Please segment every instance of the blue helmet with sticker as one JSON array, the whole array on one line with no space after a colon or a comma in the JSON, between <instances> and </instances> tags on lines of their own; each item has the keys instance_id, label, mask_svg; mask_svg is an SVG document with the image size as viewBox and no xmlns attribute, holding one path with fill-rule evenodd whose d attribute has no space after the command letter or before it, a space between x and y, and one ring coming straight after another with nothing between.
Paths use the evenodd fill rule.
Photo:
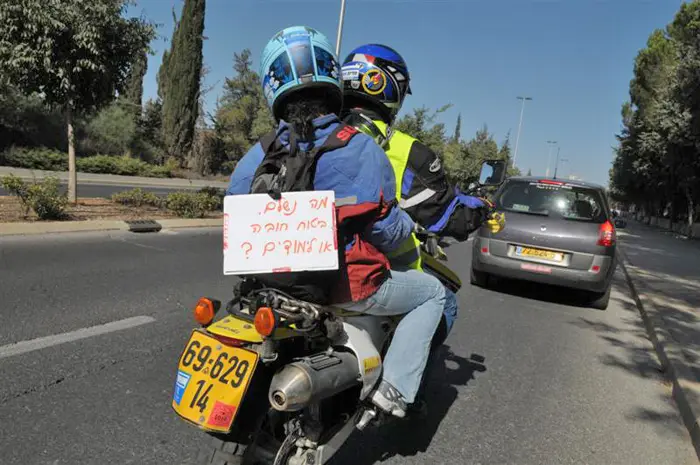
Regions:
<instances>
[{"instance_id":1,"label":"blue helmet with sticker","mask_svg":"<svg viewBox=\"0 0 700 465\"><path fill-rule=\"evenodd\" d=\"M284 102L289 96L305 89L313 88L326 90L330 106L338 113L342 105L342 86L340 80L339 62L327 37L313 28L302 26L293 26L278 32L268 43L262 52L260 70L263 92L275 118L280 119Z\"/></svg>"},{"instance_id":2,"label":"blue helmet with sticker","mask_svg":"<svg viewBox=\"0 0 700 465\"><path fill-rule=\"evenodd\" d=\"M409 83L410 77L406 63L400 54L390 47L379 44L367 44L356 48L349 53L342 66L342 76L344 97L351 101L358 99L358 104L367 103L385 119L388 123L392 122L400 110L406 95L411 93Z\"/></svg>"}]
</instances>

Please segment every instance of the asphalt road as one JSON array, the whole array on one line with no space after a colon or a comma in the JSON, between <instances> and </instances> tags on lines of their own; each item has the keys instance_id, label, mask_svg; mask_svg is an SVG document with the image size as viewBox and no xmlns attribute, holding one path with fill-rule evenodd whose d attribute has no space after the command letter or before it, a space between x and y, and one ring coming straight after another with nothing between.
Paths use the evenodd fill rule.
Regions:
<instances>
[{"instance_id":1,"label":"asphalt road","mask_svg":"<svg viewBox=\"0 0 700 465\"><path fill-rule=\"evenodd\" d=\"M0 462L4 464L188 464L201 440L201 434L176 417L170 408L177 359L193 324L189 309L200 295L229 296L231 282L221 274L221 233L216 229L140 235L120 233L0 239ZM333 465L406 464L585 464L684 465L698 462L643 330L643 325L620 275L608 310L604 312L570 305L569 293L506 283L495 291L472 288L467 284L460 294L461 315L448 341L450 355L437 366L430 387L430 414L427 421L411 421L380 432L357 434L342 450ZM117 321L126 328L44 348L24 344L25 353L8 355L8 344ZM466 280L470 257L468 245L451 246L451 263Z\"/></svg>"},{"instance_id":2,"label":"asphalt road","mask_svg":"<svg viewBox=\"0 0 700 465\"><path fill-rule=\"evenodd\" d=\"M78 185L78 197L97 198L109 198L114 193L122 191L134 189L136 187L142 187L143 190L153 192L159 195L166 195L171 192L187 189L188 188L174 189L155 187L149 187L126 185L104 184L93 184L83 183ZM0 186L0 196L9 195L9 193ZM67 184L62 184L63 192L67 191Z\"/></svg>"}]
</instances>

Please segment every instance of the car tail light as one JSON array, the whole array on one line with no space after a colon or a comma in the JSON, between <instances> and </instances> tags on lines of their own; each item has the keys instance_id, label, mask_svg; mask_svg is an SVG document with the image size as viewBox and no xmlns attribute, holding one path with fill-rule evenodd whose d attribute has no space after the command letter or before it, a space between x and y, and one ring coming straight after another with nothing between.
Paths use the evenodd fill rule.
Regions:
<instances>
[{"instance_id":1,"label":"car tail light","mask_svg":"<svg viewBox=\"0 0 700 465\"><path fill-rule=\"evenodd\" d=\"M560 185L564 185L564 183L559 181L555 181L544 179L537 181L542 184L557 185L562 186Z\"/></svg>"},{"instance_id":2,"label":"car tail light","mask_svg":"<svg viewBox=\"0 0 700 465\"><path fill-rule=\"evenodd\" d=\"M616 239L616 234L614 225L608 220L601 225L599 231L599 238L597 244L601 246L607 247L614 246Z\"/></svg>"}]
</instances>

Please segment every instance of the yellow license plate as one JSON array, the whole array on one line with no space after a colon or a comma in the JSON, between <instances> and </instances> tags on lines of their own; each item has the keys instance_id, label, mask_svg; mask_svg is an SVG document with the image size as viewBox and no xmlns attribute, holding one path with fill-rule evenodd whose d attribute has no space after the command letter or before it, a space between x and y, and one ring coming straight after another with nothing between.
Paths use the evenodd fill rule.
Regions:
<instances>
[{"instance_id":1,"label":"yellow license plate","mask_svg":"<svg viewBox=\"0 0 700 465\"><path fill-rule=\"evenodd\" d=\"M564 254L560 252L556 252L545 250L525 247L517 246L516 245L515 254L519 256L528 257L539 258L559 262L563 261Z\"/></svg>"},{"instance_id":2,"label":"yellow license plate","mask_svg":"<svg viewBox=\"0 0 700 465\"><path fill-rule=\"evenodd\" d=\"M245 349L227 346L202 331L194 330L180 358L173 396L172 407L181 417L207 430L227 433L231 428L257 364L259 354Z\"/></svg>"}]
</instances>

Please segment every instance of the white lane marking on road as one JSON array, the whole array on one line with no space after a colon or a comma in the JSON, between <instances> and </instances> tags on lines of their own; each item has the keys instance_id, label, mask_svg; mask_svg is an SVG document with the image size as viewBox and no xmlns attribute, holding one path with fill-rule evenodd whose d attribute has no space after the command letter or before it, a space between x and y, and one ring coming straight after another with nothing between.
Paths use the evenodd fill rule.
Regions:
<instances>
[{"instance_id":1,"label":"white lane marking on road","mask_svg":"<svg viewBox=\"0 0 700 465\"><path fill-rule=\"evenodd\" d=\"M166 250L164 249L148 245L130 241L125 238L119 238L119 241L124 243L127 244L131 245L148 249L151 249L162 252L166 252Z\"/></svg>"},{"instance_id":2,"label":"white lane marking on road","mask_svg":"<svg viewBox=\"0 0 700 465\"><path fill-rule=\"evenodd\" d=\"M73 331L19 342L2 346L0 346L0 359L18 355L33 351L42 349L65 343L126 329L127 329L157 321L149 316L137 316L100 325L83 328Z\"/></svg>"}]
</instances>

